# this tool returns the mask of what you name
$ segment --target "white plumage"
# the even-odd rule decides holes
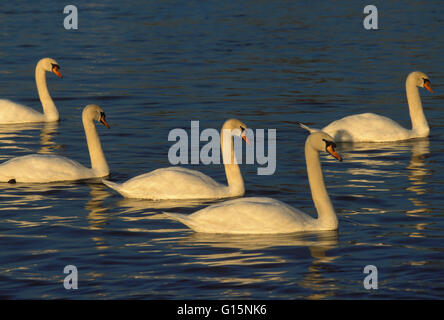
[[[427,75],[418,71],[409,74],[406,80],[406,91],[412,125],[412,129],[408,129],[404,128],[390,118],[371,113],[366,113],[348,116],[338,120],[334,121],[321,130],[332,136],[336,142],[381,142],[405,140],[415,138],[425,137],[429,135],[430,130],[424,114],[419,92],[418,87],[426,88],[428,91],[433,92],[430,81]]]
[[[59,181],[86,179],[91,177],[91,169],[85,167],[78,162],[62,156],[34,154],[14,158],[7,161],[0,165],[0,181],[5,182],[13,180],[16,182],[43,183]]]
[[[198,197],[202,199],[221,198],[229,194],[229,187],[219,183],[210,177],[198,171],[180,167],[170,167],[166,168],[161,168],[135,177],[121,184],[115,183],[110,181],[104,180],[104,184],[115,190],[124,196],[129,198],[144,199],[194,199]]]
[[[107,176],[109,173],[109,169],[101,147],[100,141],[93,120],[99,121],[108,127],[103,110],[98,105],[89,105],[84,108],[82,118],[91,160],[92,168],[87,168],[78,162],[62,156],[36,154],[17,157],[0,164],[0,182],[17,182],[44,183],[60,181],[80,180]]]
[[[231,200],[209,206],[190,215],[171,213],[165,213],[171,218],[181,222],[196,232],[211,233],[240,234],[264,234],[287,233],[316,229],[313,223],[313,218],[281,201],[270,198],[260,197],[250,197]]]
[[[60,77],[62,77],[59,71],[60,68],[57,62],[51,58],[43,58],[37,63],[35,71],[35,78],[39,96],[44,112],[41,113],[31,108],[15,102],[5,99],[0,99],[0,124],[11,124],[37,122],[50,122],[59,120],[59,113],[49,93],[46,82],[46,72],[51,72]]]
[[[305,147],[307,170],[313,201],[318,213],[317,219],[283,202],[271,198],[259,197],[241,198],[214,204],[189,215],[174,213],[165,213],[168,217],[181,222],[196,232],[213,233],[244,234],[267,234],[290,233],[301,231],[332,230],[337,229],[338,223],[337,218],[324,184],[319,156],[319,151],[327,151],[340,161],[341,157],[335,152],[335,145],[332,139],[328,134],[321,132],[313,132],[308,136]]]
[[[231,157],[230,161],[224,157],[224,164],[228,185],[220,184],[210,177],[198,171],[179,167],[171,167],[158,169],[135,177],[121,184],[113,182],[107,180],[103,180],[104,184],[115,190],[125,197],[130,198],[159,200],[168,199],[216,199],[241,196],[245,193],[244,182],[238,165],[234,155],[233,137],[230,136],[229,143],[230,143]],[[239,132],[243,140],[248,141],[245,134],[246,126],[240,121],[236,119],[230,119],[225,122],[222,128],[223,133],[225,129],[229,132]],[[222,155],[224,155],[223,147],[221,142]]]

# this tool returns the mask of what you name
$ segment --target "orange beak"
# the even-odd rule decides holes
[[[342,157],[337,153],[332,145],[329,145],[326,149],[329,154],[330,154],[335,158],[340,161],[342,161]]]
[[[251,145],[251,144],[249,140],[246,136],[245,134],[240,136],[243,138],[242,139],[249,145]]]
[[[55,66],[52,68],[52,72],[61,78],[63,78],[60,72],[59,73],[59,68],[58,66]]]
[[[106,128],[110,129],[110,127],[106,120],[105,121],[105,116],[103,113],[100,119],[100,121]]]
[[[424,89],[425,88],[431,93],[433,93],[433,88],[432,90],[430,81],[425,81],[424,85]]]

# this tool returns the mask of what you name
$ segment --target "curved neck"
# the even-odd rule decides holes
[[[318,221],[320,226],[324,229],[336,229],[338,225],[337,217],[330,199],[327,192],[324,182],[321,166],[319,155],[319,152],[314,149],[307,140],[305,147],[306,164],[308,177],[313,201],[318,214]]]
[[[224,131],[223,127],[221,138],[221,148],[223,161],[229,190],[231,195],[234,196],[243,195],[245,192],[244,183],[240,169],[238,165],[237,160],[235,156],[234,147],[233,137],[231,134],[231,130]],[[224,149],[224,142],[228,142],[229,148]]]
[[[109,175],[109,168],[101,146],[100,140],[98,135],[97,130],[93,122],[93,120],[83,117],[82,120],[86,137],[91,163],[92,171],[93,169],[98,177],[105,176]]]
[[[46,72],[38,63],[35,70],[35,77],[38,93],[43,109],[44,116],[46,121],[59,121],[59,114],[57,109],[49,93],[46,82]]]
[[[415,134],[415,136],[422,137],[428,135],[430,130],[426,119],[423,110],[418,88],[415,83],[413,79],[407,77],[406,84],[406,92],[412,126],[412,130]]]

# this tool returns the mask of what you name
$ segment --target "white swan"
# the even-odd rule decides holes
[[[328,134],[321,132],[314,132],[309,135],[305,144],[305,153],[308,177],[312,196],[318,215],[317,219],[311,217],[303,212],[275,199],[263,197],[240,198],[212,205],[189,215],[169,213],[164,213],[169,217],[179,221],[195,231],[207,233],[254,234],[266,234],[289,233],[301,231],[336,230],[338,226],[338,220],[324,184],[319,155],[319,151],[326,151],[341,161],[341,157],[335,150],[335,144]]]
[[[44,122],[59,121],[59,113],[49,93],[46,82],[46,77],[45,72],[51,72],[62,78],[62,76],[59,70],[60,68],[57,62],[51,58],[42,58],[37,64],[35,70],[35,78],[39,96],[43,109],[43,114],[31,108],[5,99],[0,99],[0,124],[28,123],[31,122]]]
[[[82,120],[84,128],[91,161],[92,168],[87,168],[75,161],[62,156],[36,154],[17,157],[0,164],[0,182],[6,182],[13,183],[17,182],[44,183],[60,181],[68,181],[102,177],[109,175],[109,169],[101,145],[94,122],[94,120],[99,121],[109,128],[109,126],[105,119],[105,115],[102,109],[96,105],[89,105],[84,108],[82,115]]]
[[[103,180],[104,184],[128,198],[163,200],[170,199],[214,199],[241,196],[245,194],[244,183],[239,167],[235,158],[234,151],[233,135],[239,134],[244,141],[248,142],[246,135],[246,126],[240,121],[236,119],[230,119],[225,122],[222,128],[222,132],[230,133],[230,140],[229,138],[231,159],[228,159],[228,154],[223,153],[223,136],[221,133],[221,146],[228,186],[219,183],[210,177],[198,171],[179,167],[171,167],[158,169],[135,177],[121,184]]]
[[[366,113],[348,116],[333,122],[326,126],[322,130],[334,138],[336,142],[381,142],[405,140],[415,138],[425,137],[429,135],[430,130],[424,114],[418,88],[419,87],[425,88],[432,93],[431,83],[427,75],[418,71],[410,73],[406,80],[406,92],[412,126],[411,130],[404,128],[394,121],[389,118],[371,113]]]

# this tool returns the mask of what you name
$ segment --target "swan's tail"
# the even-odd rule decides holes
[[[189,228],[194,230],[194,224],[193,222],[188,215],[176,213],[173,213],[163,212],[168,218],[178,221],[189,227]]]
[[[123,195],[125,195],[123,190],[122,184],[117,183],[113,182],[112,182],[108,180],[103,179],[102,181],[105,185],[114,190]]]
[[[311,128],[304,124],[298,121],[296,122],[303,128],[309,131],[310,133],[322,131],[320,129],[312,128]]]

